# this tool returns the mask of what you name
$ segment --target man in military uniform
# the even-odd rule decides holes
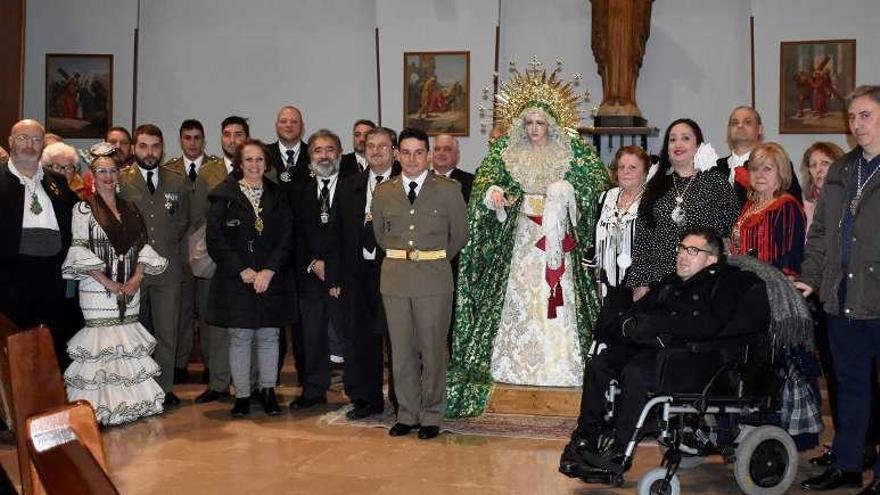
[[[166,394],[164,407],[179,406],[179,400],[173,392],[173,375],[178,333],[178,313],[182,274],[185,257],[181,251],[181,246],[189,224],[190,183],[185,176],[169,167],[159,166],[164,152],[164,144],[161,130],[153,124],[143,124],[136,129],[134,136],[134,153],[136,166],[129,167],[120,173],[121,197],[134,203],[144,218],[149,244],[162,256],[168,259],[168,267],[161,275],[145,275],[141,292],[141,321],[153,334],[158,343],[153,356],[163,373],[156,379]]]
[[[179,132],[180,144],[182,155],[166,162],[165,166],[173,169],[188,178],[190,187],[190,193],[194,192],[199,171],[212,163],[216,163],[223,169],[223,163],[218,157],[205,154],[205,138],[203,125],[200,121],[193,119],[187,119],[181,124]],[[195,315],[196,282],[188,262],[183,262],[178,338],[175,362],[174,383],[182,383],[188,381],[187,367],[193,346],[193,319]],[[187,259],[189,250],[188,238],[184,238],[181,248],[183,255]],[[191,227],[199,227],[191,221]],[[200,333],[204,327],[200,326]]]
[[[229,387],[231,379],[229,364],[229,341],[227,329],[207,324],[207,319],[210,278],[196,277],[196,301],[201,345],[205,367],[205,373],[208,378],[207,389],[195,398],[197,404],[212,402],[229,397]],[[249,137],[249,126],[242,117],[229,116],[221,124],[221,145],[225,159],[205,162],[198,172],[190,207],[190,233],[194,233],[205,226],[209,207],[208,194],[227,178],[232,169],[231,161],[237,148]]]
[[[450,261],[467,242],[466,208],[458,183],[429,171],[427,159],[429,144],[427,135],[419,129],[404,129],[400,134],[397,154],[403,174],[378,185],[372,202],[372,218],[376,244],[387,252],[381,270],[380,289],[383,299],[392,347],[395,390],[399,405],[397,422],[388,433],[392,436],[405,435],[417,427],[419,439],[429,439],[437,436],[444,409],[446,365],[445,355],[446,337],[451,318],[454,286]]]

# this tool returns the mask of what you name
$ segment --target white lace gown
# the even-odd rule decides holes
[[[524,201],[517,220],[510,270],[499,327],[494,342],[491,366],[492,378],[497,382],[522,385],[571,387],[581,387],[584,364],[580,354],[575,310],[574,283],[571,268],[572,260],[569,254],[564,255],[566,270],[560,282],[563,295],[564,305],[557,308],[557,318],[548,319],[548,299],[551,291],[544,277],[547,261],[545,251],[535,245],[545,235],[544,229],[527,216],[542,214],[535,206],[543,204],[543,196],[533,195]]]
[[[122,255],[117,254],[86,203],[79,203],[74,207],[72,225],[73,241],[62,268],[63,278],[79,280],[79,302],[85,318],[85,326],[67,343],[67,351],[73,362],[63,373],[69,400],[86,400],[92,405],[101,424],[116,425],[130,422],[142,417],[161,413],[165,394],[153,378],[161,373],[158,364],[150,357],[157,342],[138,321],[140,292],[122,302],[125,308],[121,318],[117,296],[109,292],[88,273],[93,270],[105,270],[106,260],[110,260],[112,279],[116,280],[117,272],[131,266],[130,259],[136,255],[138,263],[143,263],[147,274],[162,274],[168,262],[148,245],[144,245],[138,253],[134,247]]]

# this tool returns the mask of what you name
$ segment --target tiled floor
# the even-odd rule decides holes
[[[247,419],[231,420],[228,413],[231,403],[195,405],[192,399],[202,390],[200,386],[188,385],[177,388],[183,406],[162,416],[103,431],[113,479],[123,494],[291,494],[549,494],[632,493],[640,474],[657,465],[660,455],[656,445],[641,446],[635,467],[627,474],[627,484],[616,490],[568,479],[556,471],[564,441],[518,439],[444,434],[432,441],[420,441],[413,435],[402,438],[389,438],[386,429],[327,425],[319,418],[345,402],[337,392],[330,396],[331,404],[314,412],[290,414],[286,408],[283,416],[268,418],[256,407]],[[731,470],[717,459],[682,475],[683,494],[738,494]],[[17,481],[15,450],[0,447],[0,461]],[[279,388],[284,401],[296,396],[296,388]],[[803,462],[799,480],[815,471]]]

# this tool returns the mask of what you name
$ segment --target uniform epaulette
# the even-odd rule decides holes
[[[208,162],[215,161],[222,161],[222,159],[218,156],[208,154],[204,154],[203,164]]]
[[[175,166],[178,164],[183,165],[183,158],[182,156],[180,157],[176,157],[169,160],[164,163],[164,166]]]
[[[167,162],[166,164],[162,166],[162,168],[169,172],[173,173],[179,176],[183,177],[187,174],[184,173],[183,167],[178,168],[170,166]]]
[[[394,177],[380,183],[376,186],[377,189],[385,186],[388,184],[400,184],[400,177],[399,175]]]

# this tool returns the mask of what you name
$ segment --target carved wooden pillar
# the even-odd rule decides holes
[[[592,8],[592,28],[591,43],[599,74],[603,83],[603,99],[594,122],[597,127],[630,127],[647,125],[636,103],[636,83],[650,29],[650,19],[653,0],[591,0]]]

